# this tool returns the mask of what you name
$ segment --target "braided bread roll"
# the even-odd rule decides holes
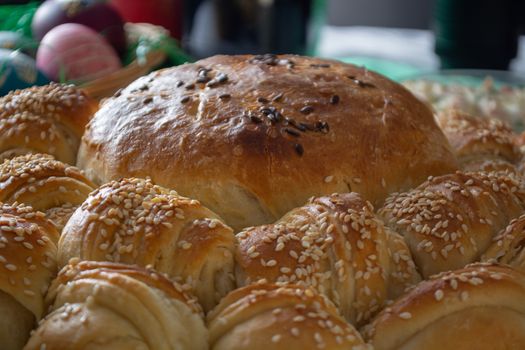
[[[448,139],[463,169],[469,171],[483,170],[487,171],[496,170],[505,170],[516,171],[514,165],[520,158],[520,153],[518,148],[515,143],[515,135],[510,126],[498,119],[490,118],[477,117],[458,110],[451,109],[443,111],[437,114],[437,120],[445,135]]]
[[[41,322],[24,349],[69,350],[96,349],[137,349],[166,350],[207,349],[208,332],[205,326],[201,309],[197,302],[183,291],[181,286],[154,271],[128,265],[104,262],[83,262],[73,259],[59,274],[56,280],[52,284],[46,299],[52,305],[50,314]]]
[[[525,211],[525,188],[522,180],[518,177],[502,173],[468,172],[455,172],[457,173],[432,178],[411,191],[390,196],[378,213],[390,228],[399,233],[405,238],[419,271],[425,278],[439,272],[457,269],[479,260],[481,256],[489,247],[494,237],[512,220]]]
[[[0,202],[7,203],[19,202],[29,205],[36,210],[46,213],[54,222],[60,231],[72,212],[65,209],[79,206],[96,186],[89,180],[76,168],[53,159],[51,155],[35,154],[28,154],[5,160],[0,166]]]
[[[192,286],[195,293],[205,310],[209,310],[234,287],[233,269],[234,236],[231,229],[223,223],[217,215],[201,205],[198,201],[182,197],[175,192],[153,184],[150,180],[132,178],[108,183],[92,193],[73,215],[63,231],[59,244],[59,266],[65,265],[70,258],[77,257],[83,260],[110,261],[146,266],[151,265],[157,270]]]
[[[21,349],[27,340],[31,330],[44,313],[44,296],[50,283],[56,272],[56,246],[55,241],[59,235],[55,228],[38,214],[26,207],[9,207],[3,204],[0,211],[0,342],[2,350]]]
[[[521,216],[511,221],[508,226],[497,235],[490,246],[484,253],[481,258],[481,261],[488,262],[492,262],[502,264],[506,264],[525,272],[525,215],[521,215]]]
[[[77,151],[85,128],[90,118],[98,109],[98,103],[73,85],[67,85],[52,83],[48,85],[13,91],[0,99],[0,161],[19,155],[30,153],[47,153],[52,155],[57,159],[66,163],[75,164]]]
[[[237,235],[238,245],[236,253],[237,269],[237,284],[241,286],[263,279],[272,282],[286,282],[311,286],[332,300],[346,319],[353,324],[362,324],[383,307],[387,299],[396,297],[408,286],[420,280],[416,271],[408,249],[402,239],[397,234],[385,229],[381,221],[376,218],[372,205],[355,193],[348,193],[310,199],[306,205],[291,211],[273,225],[267,225],[246,229]]]
[[[305,349],[328,349],[332,350],[345,349],[364,350],[369,348],[363,341],[359,333],[338,314],[336,308],[324,297],[318,294],[312,289],[297,285],[253,284],[234,291],[227,295],[220,303],[208,316],[210,335],[210,349],[215,350],[265,350],[270,348],[274,350]]]
[[[473,349],[480,350],[525,349],[525,274],[512,268],[478,263],[456,271],[443,273],[423,282],[380,313],[370,325],[365,328],[363,334],[376,350],[454,349],[461,350]]]

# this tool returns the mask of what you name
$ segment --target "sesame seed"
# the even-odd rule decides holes
[[[398,315],[398,316],[403,319],[410,319],[412,317],[411,313],[407,312],[403,312]]]
[[[14,272],[15,270],[16,272],[17,268],[15,265],[11,264],[8,264],[4,265],[6,269],[7,269]]]
[[[331,176],[327,176],[324,178],[324,182],[326,183],[328,183],[332,182],[333,178],[334,180],[334,176],[330,175]]]

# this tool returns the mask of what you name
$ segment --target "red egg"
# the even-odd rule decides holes
[[[37,66],[50,80],[60,81],[85,82],[113,73],[121,68],[121,63],[115,50],[99,35],[91,29],[83,25],[72,23],[68,23],[57,26],[47,33],[42,40],[37,53]]]
[[[123,21],[120,15],[113,6],[109,5],[103,0],[46,0],[37,10],[32,21],[32,29],[35,39],[40,40],[53,28],[61,24],[68,23],[78,23],[89,27],[98,33],[104,36],[119,54],[124,52],[126,47],[126,40],[123,25]]]

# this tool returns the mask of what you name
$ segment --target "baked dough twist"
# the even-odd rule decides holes
[[[362,332],[367,340],[378,350],[409,350],[424,349],[428,350],[447,349],[467,350],[471,349],[484,350],[525,349],[525,274],[509,267],[477,263],[455,271],[442,273],[422,282],[383,311]]]
[[[500,172],[455,172],[457,173],[431,178],[413,190],[403,193],[394,194],[386,200],[385,206],[378,211],[389,227],[403,236],[411,251],[418,269],[425,278],[436,273],[461,268],[470,263],[476,262],[489,247],[494,237],[513,219],[525,212],[525,185],[520,177]]]
[[[43,213],[37,213],[26,207],[9,207],[3,204],[0,211],[0,343],[3,350],[17,350],[21,349],[29,337],[29,333],[36,323],[44,314],[44,296],[52,279],[56,274],[56,241],[58,233],[52,224],[42,218]]]
[[[51,312],[41,322],[24,349],[69,350],[97,349],[118,350],[136,349],[147,350],[183,350],[187,349],[204,350],[208,348],[208,332],[205,326],[201,309],[195,299],[184,292],[179,284],[152,270],[148,270],[134,266],[105,262],[79,262],[73,259],[59,274],[49,290],[46,300],[51,306]]]
[[[384,228],[383,223],[375,216],[372,205],[355,193],[348,193],[310,199],[308,203],[291,211],[273,225],[266,225],[247,229],[238,234],[238,246],[236,254],[238,286],[245,285],[263,279],[269,282],[285,282],[311,286],[331,299],[346,319],[353,324],[361,325],[382,308],[387,300],[398,296],[408,286],[420,280],[407,247],[400,236]]]
[[[363,341],[359,333],[338,314],[336,309],[330,301],[318,294],[311,288],[295,285],[265,284],[253,284],[236,290],[227,295],[221,302],[208,316],[208,320],[210,332],[210,349],[215,350],[239,350],[250,349],[254,350],[325,349],[335,350],[342,349],[363,350],[370,349]]]
[[[64,229],[59,244],[59,266],[65,265],[70,258],[77,257],[83,260],[122,262],[142,266],[151,266],[157,270],[193,287],[195,293],[205,310],[209,310],[227,293],[234,288],[233,267],[234,236],[232,230],[214,213],[201,205],[199,201],[182,197],[175,192],[153,184],[150,180],[132,178],[108,183],[94,191],[74,213]]]
[[[72,85],[52,83],[48,85],[28,88],[11,92],[0,99],[0,161],[19,155],[30,153],[47,153],[52,155],[57,159],[66,163],[75,164],[77,152],[86,124],[98,108],[98,103],[83,92]]]

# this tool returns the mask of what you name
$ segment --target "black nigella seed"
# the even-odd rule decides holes
[[[176,87],[180,87],[185,84],[184,83],[182,80],[180,80],[176,83]]]
[[[228,99],[232,96],[229,94],[221,94],[219,97],[219,99],[224,100],[224,99]]]
[[[184,87],[188,90],[194,89],[195,87],[196,86],[192,83],[187,85]]]
[[[284,131],[289,134],[295,137],[299,137],[300,136],[299,132],[296,131],[296,130],[288,128],[285,128]]]
[[[154,99],[150,96],[151,97],[146,97],[143,101],[144,104],[148,104],[152,102],[153,100]]]
[[[190,96],[185,96],[181,98],[180,102],[182,103],[186,103],[190,100]]]
[[[250,116],[250,120],[255,123],[258,124],[262,122],[262,121],[259,117],[255,116],[251,115],[253,116]]]
[[[332,95],[330,99],[330,103],[334,105],[339,103],[340,99],[341,98],[337,95]]]
[[[139,90],[142,91],[147,91],[149,89],[148,85],[144,85],[140,87]]]
[[[329,68],[330,66],[330,64],[326,64],[323,63],[319,64],[310,64],[311,67],[316,68]]]
[[[305,106],[301,108],[300,112],[303,114],[311,114],[309,113],[313,112],[313,107],[311,106]]]
[[[300,144],[295,144],[294,146],[296,153],[300,156],[302,156],[304,153],[304,149],[302,145]]]
[[[269,101],[269,100],[263,97],[258,97],[257,100],[257,102],[262,103],[268,103]]]

